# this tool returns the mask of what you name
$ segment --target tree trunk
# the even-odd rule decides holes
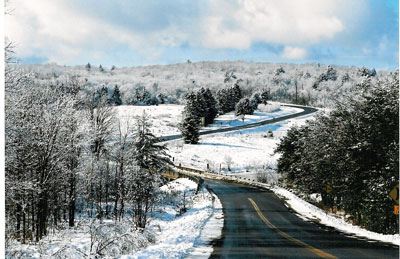
[[[74,227],[75,212],[76,208],[75,195],[75,184],[76,179],[73,171],[70,176],[69,183],[69,194],[68,213],[69,227]]]

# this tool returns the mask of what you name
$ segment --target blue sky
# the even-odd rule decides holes
[[[121,0],[13,0],[8,8],[13,11],[5,19],[5,35],[15,43],[17,56],[21,63],[49,63],[53,62],[63,65],[80,65],[89,62],[94,65],[136,66],[141,65],[182,63],[189,59],[194,62],[201,61],[233,61],[237,60],[259,62],[306,63],[316,62],[327,64],[364,66],[392,70],[398,67],[399,9],[397,0],[267,0]]]

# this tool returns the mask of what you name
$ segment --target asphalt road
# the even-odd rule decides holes
[[[222,233],[222,238],[213,242],[214,251],[210,258],[375,258],[399,258],[399,251],[397,246],[365,240],[361,240],[354,237],[347,236],[331,228],[302,220],[286,207],[278,197],[271,191],[250,187],[244,185],[220,181],[206,180],[205,184],[218,196],[222,203],[225,221]]]
[[[299,113],[292,114],[279,117],[271,119],[265,120],[255,123],[232,127],[219,129],[205,131],[201,131],[198,135],[205,135],[219,133],[232,131],[250,128],[252,128],[265,125],[282,121],[302,116],[313,113],[317,111],[317,109],[310,107],[299,106],[291,105],[280,105],[290,107],[299,108],[303,109],[303,111]],[[179,135],[174,135],[164,136],[158,137],[158,141],[156,142],[161,142],[173,140],[182,138],[182,135],[178,134]]]

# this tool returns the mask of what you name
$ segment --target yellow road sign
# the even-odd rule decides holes
[[[395,188],[389,193],[389,195],[398,205],[399,203],[399,184],[397,184]]]
[[[329,193],[334,189],[329,185],[327,185],[325,189],[326,192]]]

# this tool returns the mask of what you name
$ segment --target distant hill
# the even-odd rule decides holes
[[[214,92],[223,87],[229,87],[236,83],[240,85],[245,95],[250,95],[255,92],[268,88],[272,100],[276,100],[320,106],[330,106],[332,100],[350,92],[354,85],[364,80],[378,80],[388,75],[389,71],[377,71],[363,67],[330,66],[317,64],[287,64],[239,62],[203,62],[166,65],[157,65],[134,67],[115,67],[109,68],[92,65],[88,70],[87,65],[79,66],[62,66],[54,64],[36,65],[18,65],[24,70],[33,74],[38,82],[61,81],[73,76],[85,83],[87,89],[96,88],[105,86],[111,90],[117,84],[123,96],[123,102],[128,104],[131,97],[138,90],[145,90],[155,96],[161,94],[168,97],[170,102],[182,103],[185,92],[197,90],[202,87],[209,88]]]

